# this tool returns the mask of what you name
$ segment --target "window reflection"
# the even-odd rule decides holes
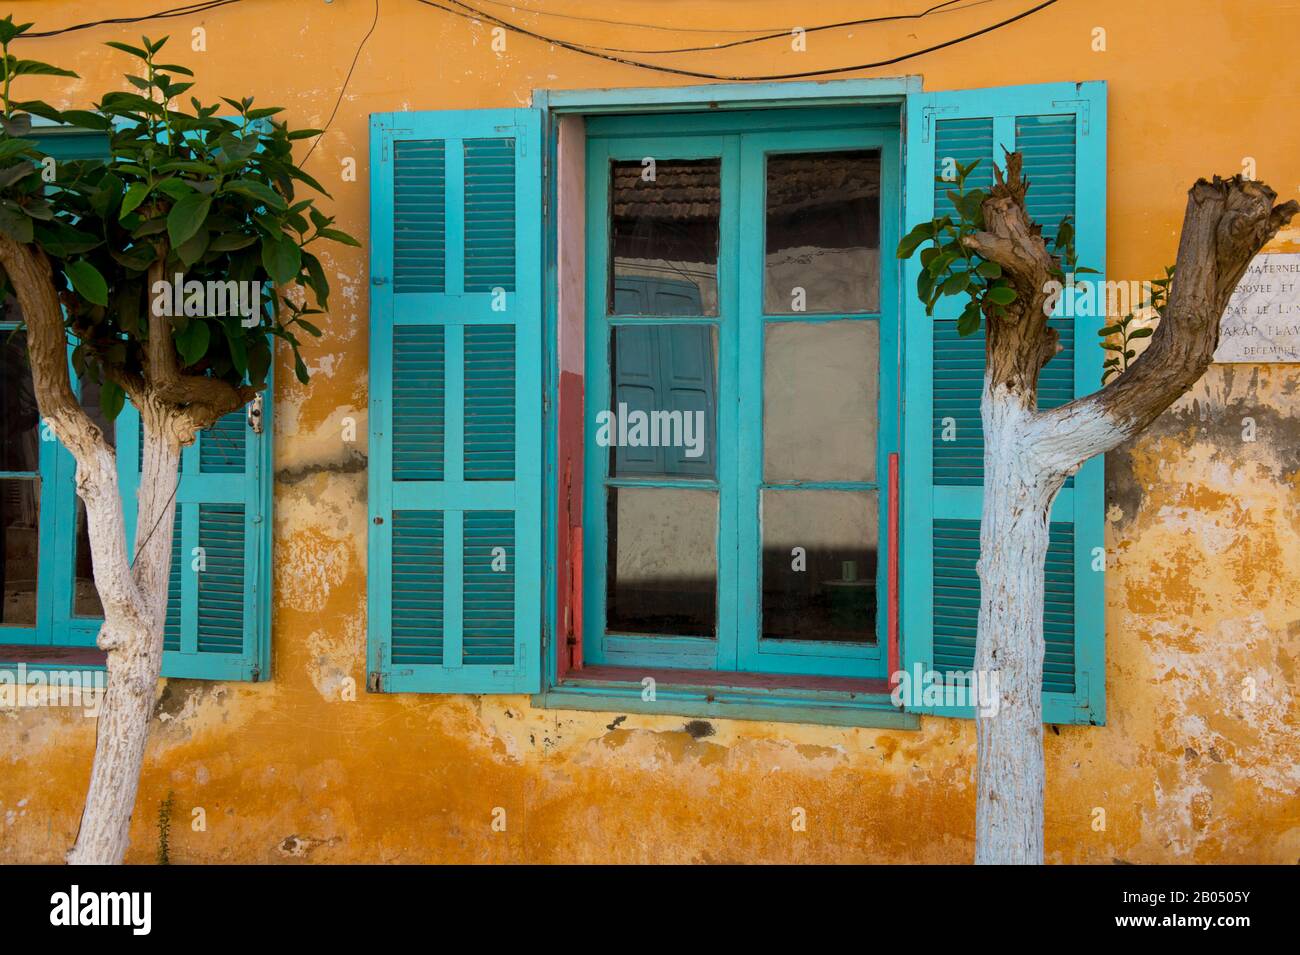
[[[715,474],[716,436],[717,329],[713,326],[696,324],[662,325],[626,325],[614,327],[610,352],[613,406],[598,416],[597,442],[609,448],[611,476],[708,478]]]
[[[880,151],[855,151],[769,155],[767,162],[766,187],[766,248],[764,284],[764,311],[768,314],[873,312],[879,309],[879,247]]]
[[[639,488],[610,488],[608,492],[607,631],[611,633],[716,637],[717,568],[716,545],[717,523],[717,494],[711,491],[693,489]]]
[[[34,626],[36,622],[36,606],[39,539],[39,479],[0,479],[0,587],[3,591],[3,602],[0,606],[0,623],[13,626]]]
[[[721,180],[720,159],[693,160],[619,161],[611,163],[611,273],[609,307],[610,314],[718,315],[717,285]]]
[[[874,643],[877,601],[876,574],[879,547],[877,493],[815,490],[764,490],[762,498],[762,637],[767,638],[839,642]]]

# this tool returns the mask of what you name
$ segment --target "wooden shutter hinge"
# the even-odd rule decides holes
[[[382,673],[379,671],[370,671],[367,676],[366,688],[368,692],[375,693],[383,692],[382,687]]]
[[[1069,100],[1052,100],[1052,107],[1073,107],[1080,117],[1080,131],[1083,136],[1089,135],[1090,115],[1090,101],[1086,99],[1073,99]]]
[[[931,140],[932,118],[933,113],[948,112],[956,112],[956,106],[948,106],[938,107],[932,106],[922,108],[922,142],[928,142]]]

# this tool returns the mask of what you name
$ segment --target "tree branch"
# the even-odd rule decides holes
[[[247,385],[234,386],[217,378],[201,375],[181,374],[169,317],[158,313],[151,301],[148,308],[148,341],[146,367],[146,388],[160,399],[183,413],[193,431],[202,430],[214,424],[221,417],[242,407],[257,394],[257,389]],[[164,281],[165,257],[162,253],[149,267],[148,288],[152,290],[157,282]]]
[[[1071,473],[1090,457],[1106,451],[1143,430],[1204,374],[1218,346],[1221,317],[1235,288],[1255,255],[1300,211],[1300,204],[1293,200],[1274,207],[1276,193],[1265,184],[1236,176],[1225,181],[1216,176],[1213,181],[1200,180],[1190,189],[1169,298],[1147,349],[1120,375],[1103,389],[1037,416],[1032,437],[1047,460]]]
[[[1005,173],[995,166],[996,182],[982,206],[986,230],[964,238],[966,247],[985,259],[998,264],[1016,292],[1016,299],[1000,316],[987,304],[984,315],[986,331],[986,364],[990,387],[996,392],[1000,387],[1018,396],[1026,407],[1035,408],[1038,377],[1043,366],[1060,350],[1057,332],[1048,327],[1050,284],[1060,271],[1055,258],[1048,252],[1039,227],[1027,214],[1024,202],[1029,183],[1022,175],[1022,155],[1007,151]]]

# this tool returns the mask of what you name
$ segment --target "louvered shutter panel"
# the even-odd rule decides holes
[[[173,539],[168,605],[164,628],[163,676],[219,680],[265,681],[270,675],[271,573],[271,402],[264,402],[261,434],[249,427],[246,409],[226,415],[182,452]],[[124,492],[128,540],[134,541],[142,449],[139,416],[128,402],[117,421],[119,476]]]
[[[368,687],[385,692],[534,692],[540,690],[541,578],[541,210],[542,178],[540,113],[532,110],[474,110],[371,116],[372,215],[369,590]]]
[[[954,323],[964,297],[942,299],[932,319],[915,296],[919,256],[904,265],[905,417],[903,468],[903,657],[908,673],[969,671],[973,666],[980,587],[975,568],[979,553],[984,446],[979,407],[984,368],[984,334],[960,337]],[[1080,265],[1105,271],[1105,84],[1081,83],[930,93],[909,97],[907,108],[906,228],[951,210],[948,182],[935,182],[951,164],[982,160],[968,184],[988,188],[992,183],[992,163],[1004,164],[1003,148],[1021,150],[1030,187],[1026,204],[1051,243],[1065,214],[1074,218]],[[1104,573],[1093,569],[1103,532],[1103,461],[1091,460],[1062,489],[1051,516],[1045,603],[1044,721],[1060,723],[1104,723]],[[1063,351],[1050,361],[1040,377],[1039,405],[1053,407],[1099,388],[1102,353],[1096,331],[1104,322],[1098,317],[1066,318],[1059,309],[1051,324],[1060,332]],[[968,708],[918,705],[908,708],[951,716],[972,716]]]

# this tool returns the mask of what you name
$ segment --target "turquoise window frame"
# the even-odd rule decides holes
[[[880,329],[877,476],[886,475],[889,455],[898,450],[898,262],[885,252],[896,246],[902,212],[898,110],[817,107],[801,110],[595,118],[587,125],[586,395],[586,434],[596,433],[598,415],[611,392],[609,342],[613,328],[681,323],[715,327],[719,344],[718,395],[753,395],[751,402],[718,401],[718,458],[715,479],[609,478],[608,456],[590,448],[585,457],[584,603],[588,613],[583,653],[591,664],[884,679],[887,607],[878,606],[874,643],[851,644],[761,638],[761,494],[767,489],[862,491],[876,494],[877,526],[886,529],[888,504],[881,482],[765,482],[762,476],[763,344],[766,328],[773,323],[875,322]],[[763,313],[763,283],[766,158],[776,153],[877,150],[881,153],[880,304],[876,311],[836,315]],[[609,279],[609,163],[616,161],[639,161],[649,155],[657,160],[718,158],[722,169],[717,316],[607,315]],[[605,508],[608,487],[700,488],[718,493],[716,637],[624,635],[607,631],[605,620],[607,554]],[[877,593],[886,593],[888,540],[878,543]]]
[[[998,111],[1006,114],[1016,99],[1041,105],[1043,99],[1068,101],[1105,130],[1105,83],[1062,83],[945,93],[924,93],[920,76],[817,82],[706,85],[674,88],[535,91],[533,103],[547,114],[547,163],[556,170],[559,121],[566,116],[596,117],[635,113],[639,123],[656,114],[686,113],[816,106],[891,106],[903,112],[901,183],[905,221],[910,226],[933,191],[933,170],[908,143],[920,143],[925,123],[942,97],[1008,98]],[[642,683],[604,673],[586,678],[579,669],[560,676],[559,652],[565,639],[559,618],[559,571],[554,561],[546,562],[544,691],[533,698],[537,705],[559,708],[916,729],[920,712],[966,717],[969,711],[908,707],[900,712],[883,693],[847,693],[825,688],[759,690],[726,685],[702,672],[700,682],[658,687],[657,698],[647,700]],[[916,600],[932,607],[928,543],[908,540],[907,523],[918,507],[929,512],[929,458],[930,422],[926,414],[904,423],[901,485],[902,534],[899,554],[904,663],[910,664],[933,634],[916,632]],[[1079,579],[1075,609],[1080,616],[1076,666],[1083,672],[1080,699],[1065,701],[1044,700],[1046,721],[1104,723],[1104,593],[1101,573]],[[559,389],[557,224],[551,220],[547,233],[546,396],[545,544],[548,555],[557,553],[562,479],[558,463],[559,420],[555,412]],[[1080,206],[1080,231],[1105,220],[1105,147],[1103,135],[1088,143],[1080,154],[1081,183],[1097,200]],[[1092,509],[1081,516],[1082,540],[1100,543],[1103,493],[1100,461],[1093,461],[1078,475],[1076,505]],[[930,336],[907,333],[908,312],[903,310],[902,342],[904,369],[900,404],[906,407],[932,384],[907,378],[907,369],[930,354]],[[1075,382],[1093,389],[1092,355],[1082,348]],[[1105,240],[1094,230],[1087,249],[1099,268],[1104,261]],[[903,291],[914,278],[914,262],[904,270],[899,293],[900,309],[907,303]],[[546,188],[549,208],[556,207],[559,176],[551,175]],[[586,666],[592,641],[589,631],[582,640]],[[915,578],[918,560],[924,563],[921,581]]]
[[[164,651],[163,677],[239,681],[262,681],[270,678],[272,598],[273,400],[264,400],[261,435],[248,435],[244,475],[199,474],[199,440],[182,451],[181,472],[189,481],[178,493],[178,503],[243,503],[245,507],[245,561],[247,586],[243,595],[244,649],[238,653],[200,652],[192,645],[197,628],[196,611],[191,605],[183,608],[181,651]],[[93,648],[104,619],[74,614],[77,499],[75,488],[76,460],[56,439],[42,437],[40,444],[41,495],[38,537],[37,622],[35,627],[0,626],[0,645],[24,645]],[[33,133],[47,154],[58,160],[108,159],[107,132],[59,125],[38,117],[33,119]],[[139,416],[128,401],[114,424],[127,542],[134,542],[135,498],[139,479],[133,465],[139,452]],[[197,511],[182,522],[182,559],[198,541]],[[72,343],[68,343],[69,371],[74,392],[80,397],[81,383],[71,368]],[[181,582],[187,593],[198,587],[193,574],[183,573]],[[58,663],[58,669],[104,669],[95,665]],[[268,373],[266,397],[271,398],[274,372]],[[5,334],[16,323],[0,323]],[[29,671],[49,668],[34,664]]]

